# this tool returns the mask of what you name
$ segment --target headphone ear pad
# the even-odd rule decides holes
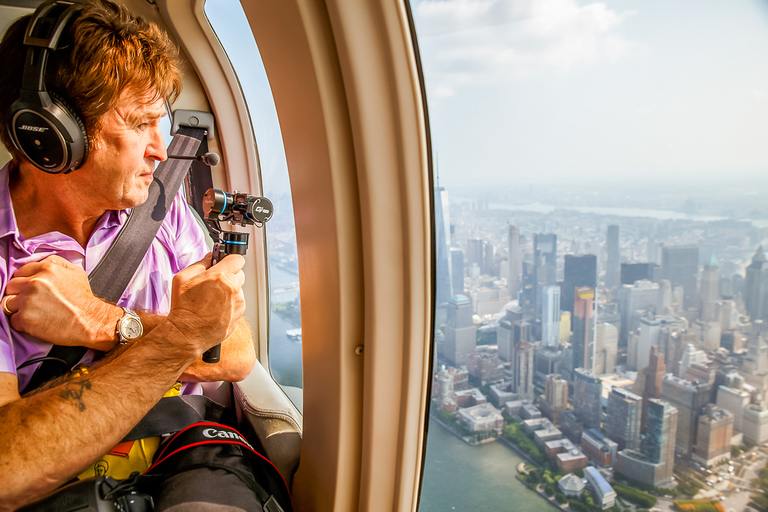
[[[65,171],[65,173],[76,169],[84,164],[88,156],[89,148],[87,132],[84,123],[80,117],[58,94],[49,91],[48,93],[52,101],[64,114],[67,118],[75,123],[77,129],[67,130],[62,130],[64,138],[74,147],[78,147],[82,146],[82,157],[76,165]],[[73,161],[77,160],[75,157]]]
[[[59,97],[46,91],[28,92],[11,106],[11,121],[9,127],[14,145],[23,153],[27,160],[40,169],[51,174],[66,173],[78,168],[84,163],[88,153],[88,140],[84,124],[77,114]]]

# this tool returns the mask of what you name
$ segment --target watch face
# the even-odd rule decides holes
[[[137,339],[142,334],[143,328],[141,323],[138,319],[131,317],[127,317],[121,324],[121,332],[124,338],[131,340]]]

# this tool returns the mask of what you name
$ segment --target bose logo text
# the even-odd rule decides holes
[[[44,132],[48,130],[50,128],[45,127],[41,127],[26,125],[21,125],[18,129],[27,131],[38,132]]]

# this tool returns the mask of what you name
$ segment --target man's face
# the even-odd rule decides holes
[[[165,160],[167,156],[165,145],[159,126],[159,121],[166,113],[163,99],[153,99],[153,92],[139,93],[133,90],[124,90],[115,108],[103,114],[101,131],[84,165],[69,175],[77,181],[78,193],[84,204],[98,210],[132,208],[146,201],[156,162]]]

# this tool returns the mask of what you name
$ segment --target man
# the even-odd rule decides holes
[[[4,112],[0,136],[14,159],[0,171],[0,297],[0,427],[0,510],[11,510],[35,500],[68,482],[118,443],[177,381],[183,382],[181,393],[200,393],[200,381],[243,380],[256,360],[249,328],[242,319],[244,310],[242,256],[228,256],[213,267],[201,233],[181,195],[177,196],[140,267],[117,305],[109,304],[93,296],[86,274],[99,262],[128,216],[125,210],[145,202],[155,164],[168,158],[158,122],[165,113],[165,102],[174,100],[182,86],[174,46],[159,29],[106,0],[86,4],[67,25],[69,45],[51,53],[45,79],[47,89],[66,101],[81,119],[88,135],[88,154],[83,165],[69,173],[49,174],[33,166],[11,142],[8,132],[8,112],[19,93],[25,50],[21,43],[28,16],[11,25],[0,44],[5,66],[0,81],[0,112]],[[25,389],[39,363],[16,369],[46,355],[53,345],[72,345],[92,348],[82,361],[88,372],[63,378],[26,395]],[[123,344],[116,325],[129,314],[122,306],[137,310],[144,328],[142,337]],[[203,364],[201,353],[222,342],[221,363]]]

